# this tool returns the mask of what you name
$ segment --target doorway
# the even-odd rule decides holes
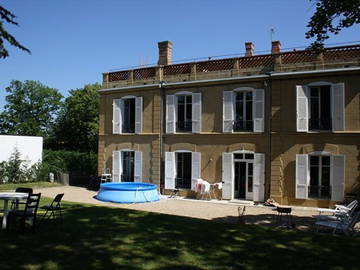
[[[234,168],[235,172],[234,176],[234,199],[240,199],[253,200],[253,173],[254,153],[243,153],[239,154],[234,152]]]

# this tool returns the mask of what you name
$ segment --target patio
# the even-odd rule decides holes
[[[232,202],[212,200],[213,201],[185,199],[179,197],[170,199],[164,196],[161,200],[157,202],[136,204],[119,204],[102,202],[95,199],[97,192],[88,190],[82,187],[66,186],[60,186],[48,188],[36,189],[35,192],[41,192],[42,196],[53,197],[59,193],[65,193],[63,200],[72,202],[85,203],[118,208],[123,208],[172,215],[189,217],[224,222],[239,222],[238,213],[239,206],[245,206],[244,221],[247,224],[255,224],[275,227],[285,223],[286,217],[282,217],[282,222],[279,223],[277,219],[277,213],[272,207],[247,205],[243,205],[236,202]],[[318,214],[317,208],[292,207],[292,217],[297,229],[306,230],[312,230],[314,222],[312,215]]]

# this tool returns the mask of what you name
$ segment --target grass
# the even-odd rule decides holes
[[[59,229],[52,222],[43,223],[36,233],[0,232],[1,243],[0,248],[0,269],[29,269],[33,270],[58,269],[127,269],[131,270],[150,269],[162,270],[169,269],[179,270],[222,269],[296,269],[359,269],[360,261],[358,254],[360,243],[360,237],[335,236],[314,233],[275,229],[253,225],[230,224],[204,220],[122,209],[63,202],[65,213],[63,226]],[[42,198],[41,203],[49,203],[50,199]]]
[[[57,183],[53,183],[42,181],[38,181],[40,182],[34,182],[16,183],[4,184],[0,184],[0,191],[15,190],[16,188],[21,186],[22,187],[40,188],[51,187],[59,186],[62,185]]]

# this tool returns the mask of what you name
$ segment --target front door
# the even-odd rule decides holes
[[[251,153],[243,153],[239,154],[235,153],[234,156],[234,169],[235,173],[234,178],[234,199],[240,199],[253,200],[253,161],[254,155]]]

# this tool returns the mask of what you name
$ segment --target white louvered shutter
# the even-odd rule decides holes
[[[335,131],[344,131],[345,129],[345,114],[344,97],[345,99],[344,85],[343,83],[339,83],[337,84],[333,84],[331,88],[332,94],[332,130]]]
[[[253,192],[253,200],[259,202],[263,202],[264,200],[265,186],[265,154],[261,153],[255,153],[254,156],[254,163]]]
[[[121,134],[122,120],[122,112],[121,108],[122,100],[120,99],[114,99],[113,102],[113,122],[112,120],[113,126],[113,134]]]
[[[296,198],[299,199],[307,199],[308,197],[308,188],[309,178],[308,159],[308,155],[306,154],[297,154],[296,157]]]
[[[175,133],[175,96],[173,95],[167,95],[166,100],[166,133]]]
[[[137,182],[142,182],[142,152],[140,151],[135,151],[134,157],[135,155],[134,170],[134,181]]]
[[[192,179],[191,184],[191,189],[193,190],[195,189],[195,185],[194,185],[197,179],[201,178],[201,153],[199,152],[192,152],[192,162],[191,175]]]
[[[222,156],[222,180],[223,184],[222,193],[222,198],[225,199],[233,199],[234,189],[234,184],[233,186],[234,178],[234,170],[233,165],[234,167],[233,153],[223,153]]]
[[[331,158],[331,172],[332,170],[331,177],[331,200],[334,201],[343,201],[344,199],[345,174],[345,156],[343,155],[332,155]]]
[[[175,189],[175,178],[176,174],[175,157],[175,152],[165,152],[165,189]]]
[[[138,134],[142,133],[142,123],[143,105],[143,97],[136,97],[135,102],[135,133]]]
[[[201,118],[202,110],[201,93],[193,93],[192,96],[192,132],[195,133],[200,133],[201,131]]]
[[[297,113],[297,131],[300,132],[307,132],[308,130],[308,91],[306,86],[296,86],[297,99],[296,103]]]
[[[265,94],[264,89],[255,89],[253,93],[254,93],[253,102],[253,120],[254,132],[264,132],[264,110],[265,98]]]
[[[122,167],[121,151],[113,151],[113,162],[112,169],[113,167],[112,174],[112,181],[115,182],[119,182],[121,181]]]
[[[234,101],[233,103],[234,96],[233,91],[224,91],[223,94],[223,132],[233,132],[234,114]]]

